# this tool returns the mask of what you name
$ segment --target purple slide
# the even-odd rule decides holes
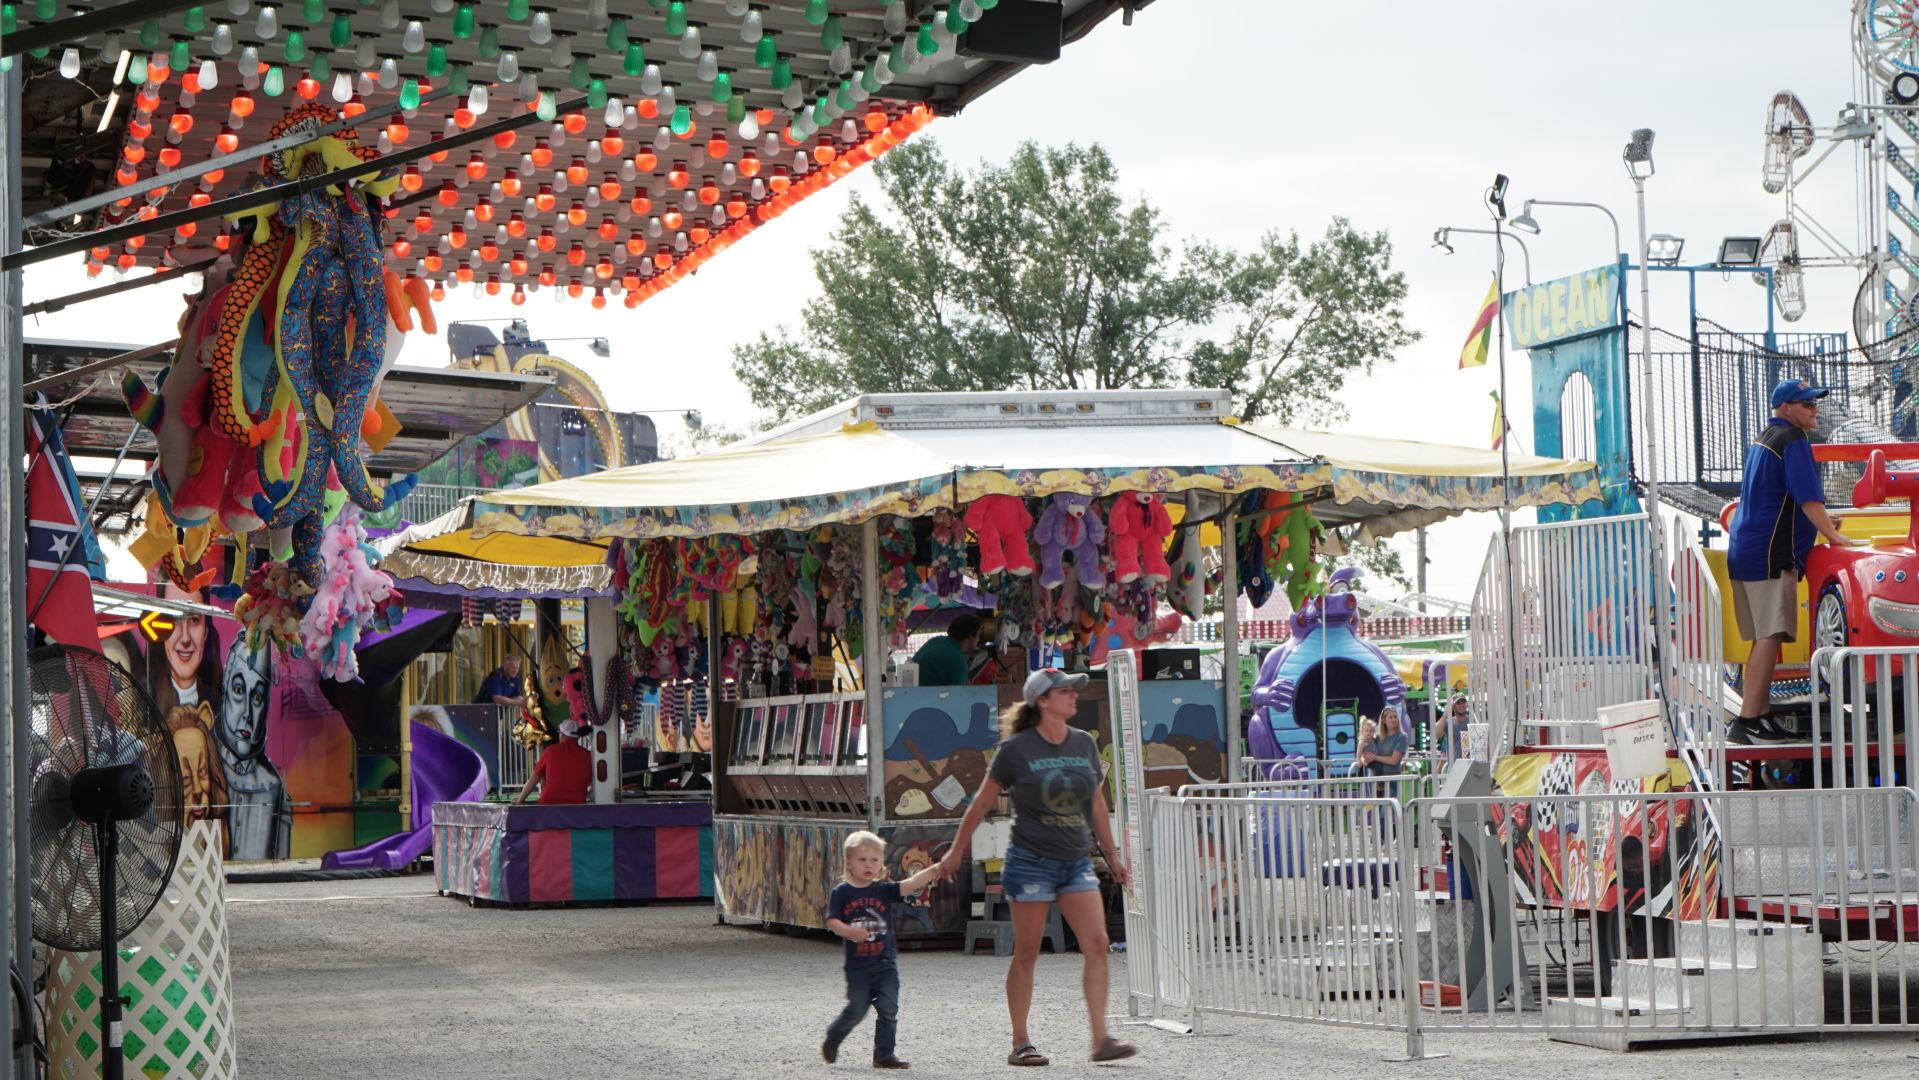
[[[356,849],[328,852],[323,858],[323,869],[374,868],[397,870],[409,865],[432,846],[432,806],[437,802],[482,800],[490,787],[483,759],[476,751],[432,726],[414,720],[411,724],[412,811],[410,829]]]

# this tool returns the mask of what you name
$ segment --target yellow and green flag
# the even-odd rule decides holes
[[[1462,349],[1459,362],[1460,369],[1485,365],[1487,361],[1494,321],[1499,315],[1500,300],[1496,276],[1489,288]]]
[[[1491,448],[1496,450],[1502,447],[1505,436],[1509,430],[1504,413],[1503,402],[1498,391],[1490,391],[1494,406],[1491,443]]]

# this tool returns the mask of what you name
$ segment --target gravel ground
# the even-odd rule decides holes
[[[821,1063],[816,1047],[842,995],[836,942],[715,924],[712,908],[700,905],[541,911],[478,910],[433,893],[429,876],[339,882],[235,885],[228,889],[240,1067],[247,1080],[565,1078],[664,1076],[674,1080],[865,1073],[872,1020],[849,1040],[837,1068]],[[1185,1038],[1147,1029],[1128,1029],[1141,1055],[1116,1069],[1165,1078],[1248,1078],[1284,1075],[1497,1077],[1608,1077],[1646,1071],[1686,1076],[1902,1078],[1919,1075],[1919,1040],[1905,1035],[1657,1050],[1629,1058],[1525,1035],[1432,1035],[1428,1050],[1451,1055],[1438,1061],[1387,1063],[1404,1048],[1397,1034],[1261,1021],[1208,1019],[1208,1028],[1227,1037]],[[948,951],[905,954],[900,1049],[919,1075],[957,1080],[1003,1071],[1009,1041],[1000,990],[1004,962]],[[1055,1062],[1049,1074],[1091,1071],[1078,992],[1079,957],[1042,956],[1032,1031]],[[1125,958],[1114,956],[1115,1003]]]

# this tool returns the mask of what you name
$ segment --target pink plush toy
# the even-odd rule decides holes
[[[1171,577],[1171,571],[1164,554],[1165,543],[1172,530],[1171,520],[1159,496],[1141,492],[1121,493],[1115,499],[1109,514],[1108,528],[1115,567],[1115,581],[1129,583],[1143,576],[1150,582],[1165,582]]]
[[[1100,560],[1099,546],[1107,531],[1090,496],[1070,493],[1057,493],[1048,498],[1033,537],[1042,546],[1040,585],[1050,589],[1059,587],[1065,580],[1063,558],[1067,553],[1073,555],[1077,579],[1088,588],[1099,589],[1106,583]]]
[[[965,523],[978,537],[980,552],[980,574],[987,575],[1004,571],[1019,576],[1031,575],[1035,569],[1026,532],[1034,523],[1021,498],[1008,495],[986,495],[973,502],[964,513]]]

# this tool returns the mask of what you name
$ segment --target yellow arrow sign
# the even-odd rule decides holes
[[[143,615],[139,621],[140,627],[152,641],[158,641],[164,632],[170,631],[174,625],[173,621],[164,614],[159,612],[149,611]]]

